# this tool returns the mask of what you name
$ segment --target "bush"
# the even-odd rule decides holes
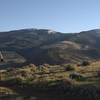
[[[29,67],[37,67],[33,64],[29,64]]]
[[[33,64],[29,64],[29,68],[30,67],[32,72],[37,72],[37,66],[36,66]]]
[[[69,65],[68,64],[65,70],[68,71],[72,71],[76,69],[72,66],[70,65]]]
[[[27,73],[25,71],[21,71],[21,76],[23,77],[27,77]]]
[[[40,64],[39,69],[43,75],[43,73],[49,73],[49,68],[45,66],[41,65]]]
[[[83,76],[78,74],[73,73],[68,76],[72,79],[79,80],[77,81],[83,80]]]
[[[88,61],[83,61],[82,64],[82,66],[86,66],[90,65],[90,62]]]

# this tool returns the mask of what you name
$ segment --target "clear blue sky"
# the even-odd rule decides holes
[[[5,31],[17,29],[30,28],[52,29],[53,30],[63,32],[77,32],[85,30],[95,29],[100,28],[100,0],[0,0],[0,31]]]

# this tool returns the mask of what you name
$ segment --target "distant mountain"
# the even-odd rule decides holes
[[[67,33],[56,32],[51,30],[45,29],[21,29],[23,30],[18,30],[6,32],[0,32],[0,51],[12,51],[16,52],[22,56],[26,59],[27,59],[27,63],[42,64],[46,63],[53,64],[74,63],[75,63],[79,62],[83,60],[99,60],[100,58],[100,29],[91,30],[89,31],[85,31],[78,33],[75,34]]]

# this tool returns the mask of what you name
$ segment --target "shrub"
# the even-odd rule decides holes
[[[72,71],[76,69],[72,66],[70,65],[69,65],[68,64],[65,70],[68,71]]]
[[[43,64],[44,67],[48,67],[49,69],[50,65],[48,64]]]
[[[39,69],[41,72],[42,73],[49,73],[49,68],[45,66],[41,65],[40,64]]]
[[[29,64],[29,67],[37,67],[33,64]]]
[[[83,80],[83,76],[78,74],[73,73],[68,76],[72,79],[79,80]]]
[[[27,77],[27,73],[25,71],[21,71],[21,76],[23,77]]]
[[[36,66],[33,64],[29,64],[29,68],[30,67],[32,72],[37,72],[37,66]]]
[[[86,66],[90,65],[90,62],[88,61],[83,61],[82,64],[82,66]]]

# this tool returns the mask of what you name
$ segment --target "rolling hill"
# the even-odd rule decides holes
[[[27,63],[33,63],[37,65],[46,63],[54,65],[55,64],[71,63],[75,63],[79,62],[83,60],[93,60],[91,61],[99,60],[100,58],[100,44],[99,46],[100,40],[100,30],[98,29],[88,31],[84,31],[79,33],[66,33],[56,32],[51,30],[45,29],[24,29],[20,30],[16,30],[7,32],[0,32],[0,51],[5,51],[10,52],[8,51],[13,51],[17,53],[24,58],[25,58]]]

